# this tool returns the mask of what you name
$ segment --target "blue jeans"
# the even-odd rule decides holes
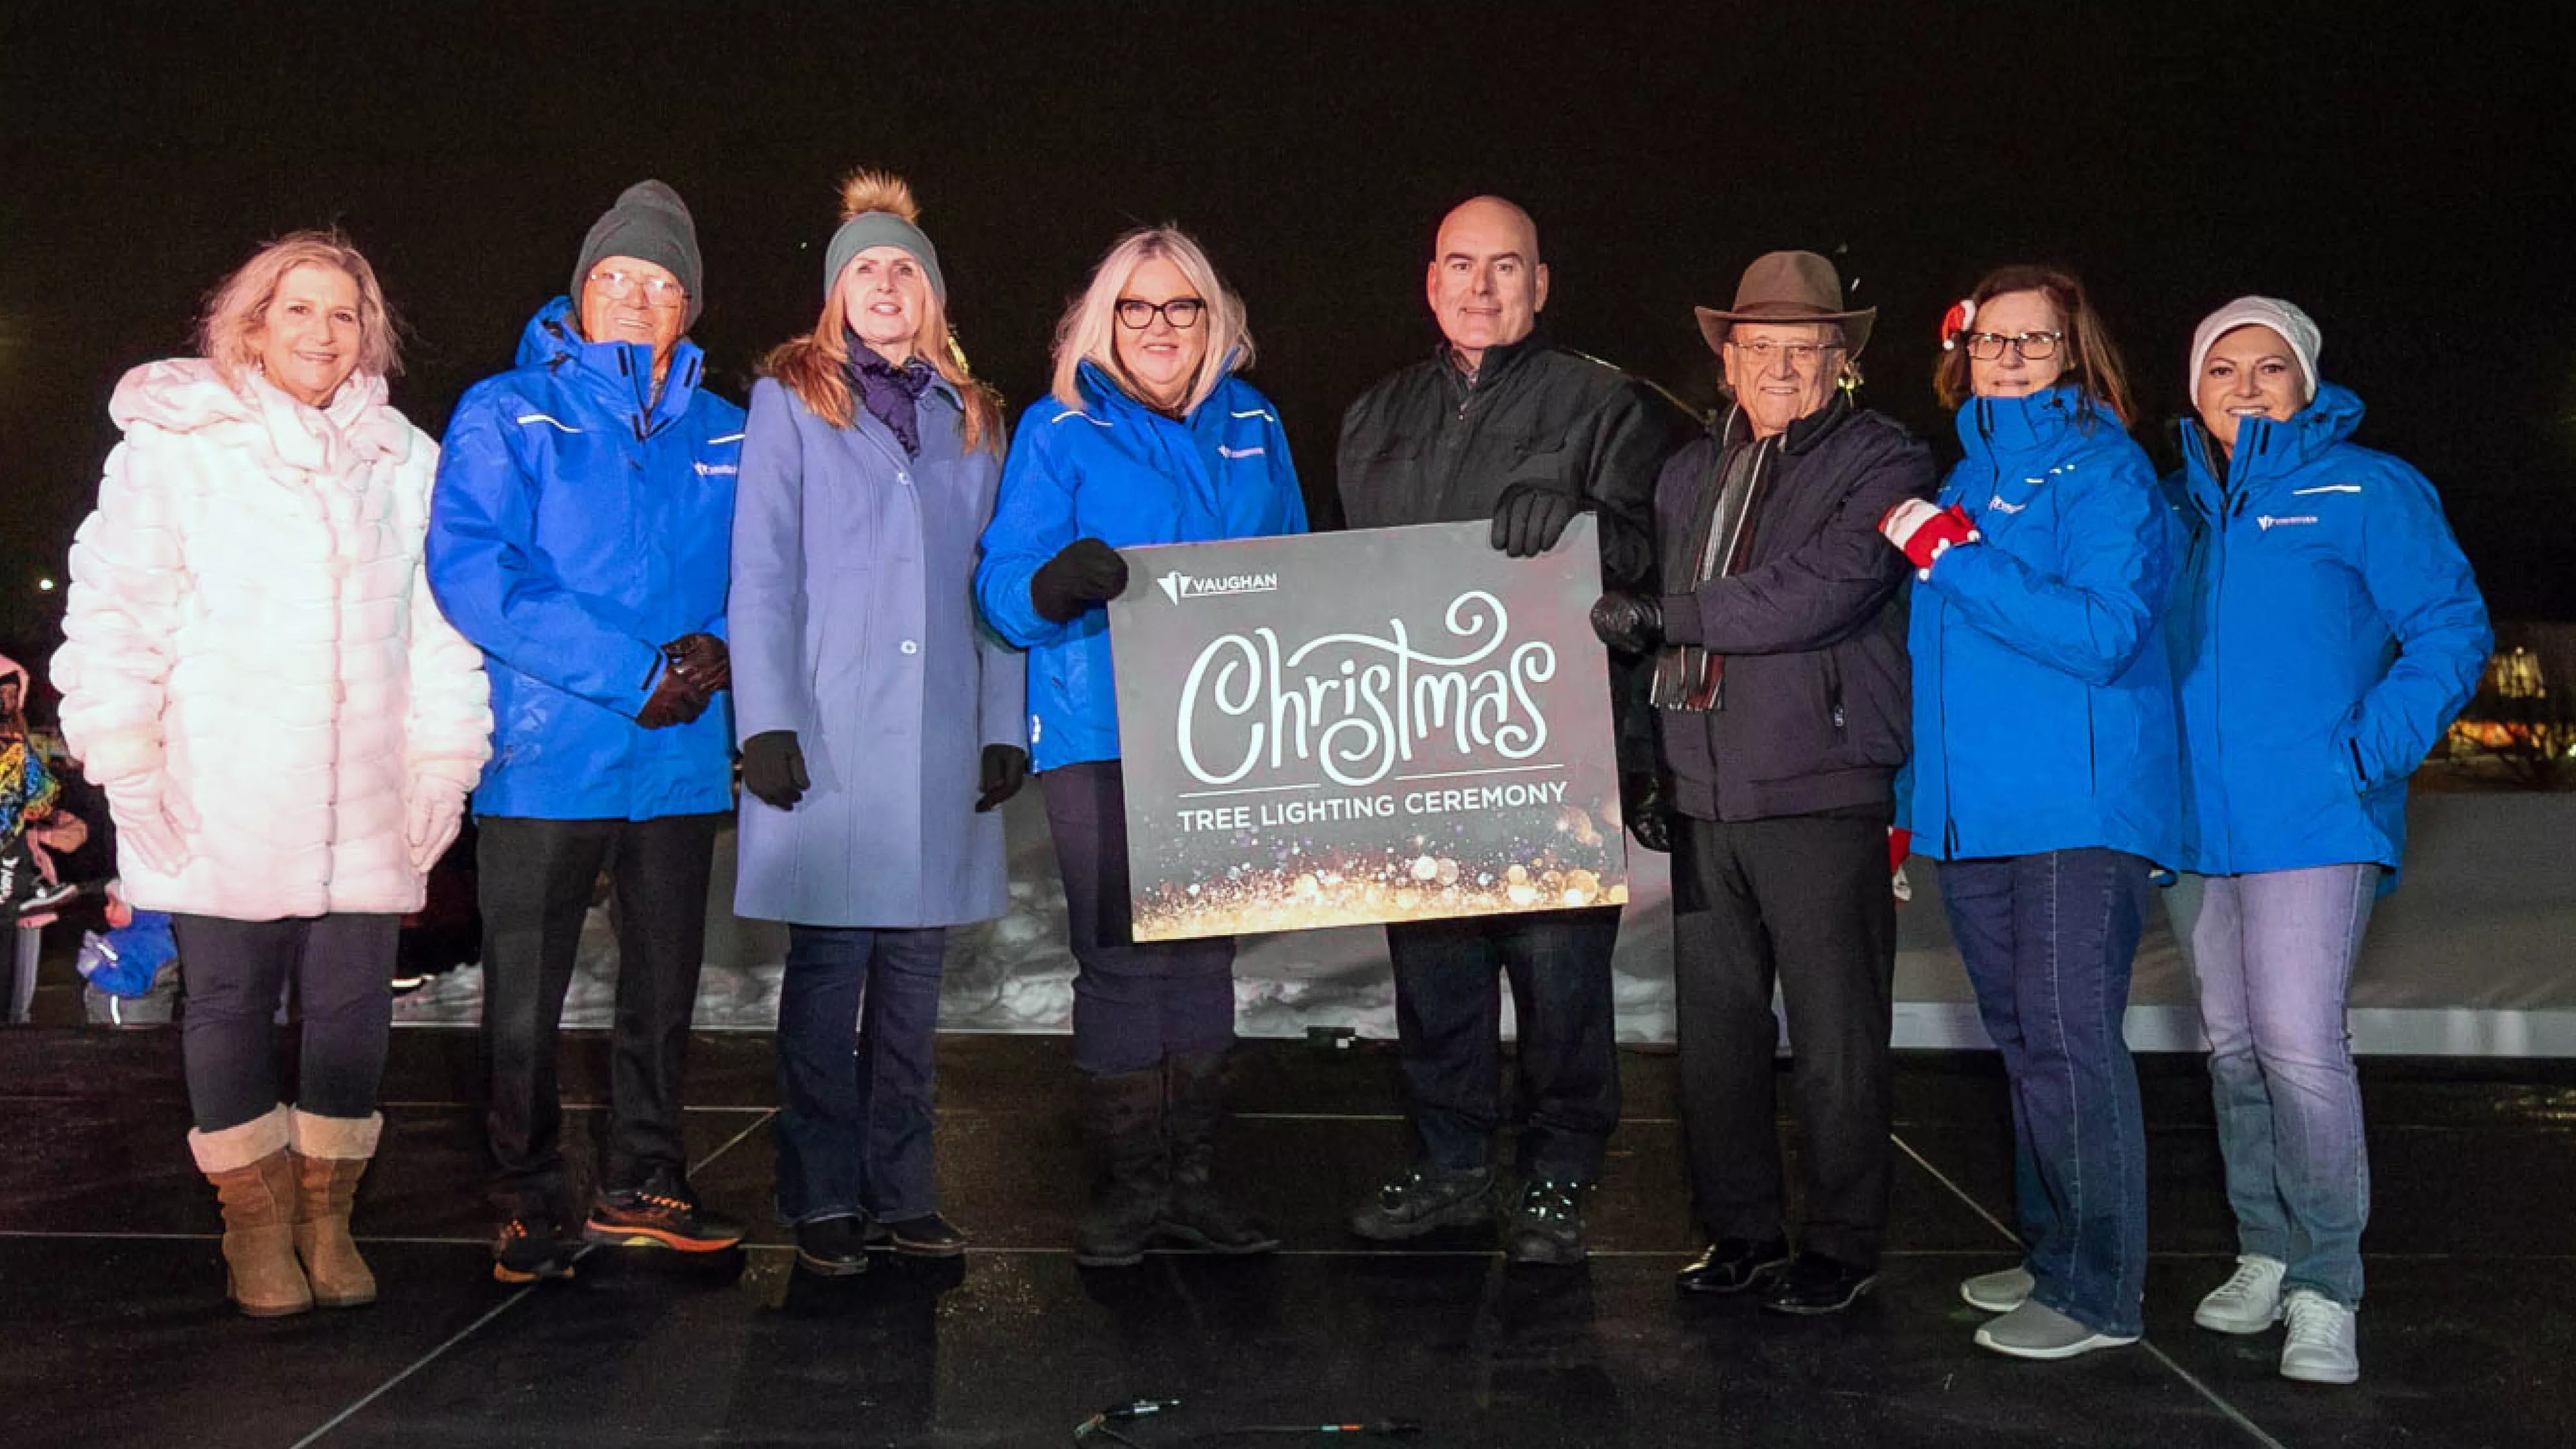
[[[2016,1210],[2038,1302],[2107,1335],[2133,1336],[2142,1332],[2146,1199],[2141,1109],[2134,1067],[2122,1033],[2132,963],[2143,925],[2149,866],[2138,856],[2102,847],[1943,863],[1939,873],[1945,906],[1985,1023],[2008,1072],[2015,1132]]]
[[[2186,953],[2197,979],[2228,1195],[2238,1223],[2240,1251],[2285,1262],[2285,1288],[2310,1288],[2348,1307],[2359,1307],[2364,1282],[2359,1243],[2367,1215],[2369,1188],[2362,1108],[2346,1020],[2346,992],[2374,901],[2381,867],[2366,863],[2193,879],[2201,894]]]
[[[898,1222],[937,1210],[933,1133],[934,1038],[946,932],[944,928],[881,930],[793,925],[778,1009],[778,1046],[782,1104],[778,1133],[777,1206],[789,1224],[860,1215]]]

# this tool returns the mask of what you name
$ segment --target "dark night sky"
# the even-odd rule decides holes
[[[1866,398],[1948,441],[1928,383],[1936,317],[1986,267],[2028,257],[2070,262],[2093,284],[2143,386],[2149,447],[2168,457],[2190,327],[2209,307],[2246,290],[2291,296],[2320,319],[2326,369],[2372,406],[2362,436],[2432,474],[2500,617],[2575,618],[2576,307],[2558,215],[2576,174],[2569,33],[2560,5],[1700,5],[1508,7],[1307,4],[564,7],[538,4],[129,6],[16,2],[0,17],[0,634],[27,641],[51,628],[36,579],[58,571],[113,436],[104,403],[124,368],[179,351],[202,293],[261,238],[336,221],[370,254],[413,334],[395,400],[433,434],[465,385],[507,365],[524,318],[563,287],[582,231],[625,182],[658,174],[692,203],[708,256],[708,308],[697,332],[726,391],[742,396],[759,353],[813,320],[837,176],[861,162],[903,171],[922,195],[969,354],[1020,405],[1043,387],[1050,326],[1096,254],[1128,224],[1172,218],[1197,231],[1248,302],[1262,357],[1251,376],[1282,404],[1312,496],[1326,496],[1337,416],[1357,390],[1431,345],[1419,283],[1437,214],[1480,189],[1510,194],[1537,214],[1554,276],[1553,331],[1706,404],[1709,367],[1689,306],[1724,301],[1751,256],[1782,245],[1831,251],[1881,315]]]

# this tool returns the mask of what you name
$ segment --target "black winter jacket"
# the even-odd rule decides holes
[[[1656,469],[1691,432],[1691,418],[1657,392],[1608,364],[1557,348],[1535,334],[1518,343],[1486,350],[1476,383],[1468,385],[1447,360],[1447,352],[1394,373],[1362,395],[1346,412],[1337,453],[1338,489],[1348,527],[1369,528],[1489,518],[1506,488],[1524,482],[1567,493],[1597,514],[1605,586],[1638,588],[1653,575],[1652,522]]]
[[[1932,496],[1939,478],[1929,448],[1891,418],[1855,408],[1839,393],[1826,409],[1791,426],[1759,503],[1749,559],[1738,573],[1689,588],[1687,580],[1663,580],[1666,637],[1726,656],[1717,707],[1706,713],[1656,711],[1677,809],[1694,818],[1737,821],[1873,807],[1892,809],[1892,777],[1908,755],[1910,731],[1910,673],[1901,587],[1909,570],[1904,557],[1877,532],[1879,519],[1902,499]],[[1739,412],[1732,412],[1666,463],[1657,486],[1658,525],[1686,537],[1700,520],[1691,517],[1730,440],[1750,437]]]

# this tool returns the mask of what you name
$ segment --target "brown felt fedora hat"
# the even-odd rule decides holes
[[[1694,309],[1704,338],[1714,352],[1726,342],[1732,324],[1739,322],[1805,323],[1839,322],[1844,326],[1846,355],[1856,357],[1865,347],[1877,309],[1844,310],[1840,278],[1831,260],[1813,252],[1792,250],[1767,253],[1750,265],[1743,275],[1731,309],[1699,307]]]

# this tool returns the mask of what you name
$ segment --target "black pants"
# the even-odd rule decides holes
[[[1735,823],[1678,818],[1673,857],[1676,985],[1683,1121],[1697,1220],[1709,1236],[1766,1240],[1783,1235],[1785,1213],[1774,1087],[1777,1026],[1771,1007],[1776,979],[1787,1017],[1798,1112],[1806,1146],[1800,1248],[1867,1269],[1876,1266],[1884,1241],[1890,1179],[1890,1039],[1895,928],[1884,819],[1808,816]]]
[[[337,913],[258,922],[174,912],[172,927],[186,991],[183,1037],[184,1068],[192,1114],[199,1131],[214,1132],[253,1120],[280,1105],[273,1026],[286,984],[293,981],[301,1027],[296,1088],[297,1105],[313,1115],[363,1119],[374,1112],[390,1041],[392,975],[399,933],[398,915]]]
[[[1060,766],[1038,776],[1068,903],[1069,947],[1078,964],[1072,1023],[1076,1066],[1090,1075],[1111,1075],[1153,1069],[1169,1057],[1222,1052],[1234,1042],[1233,937],[1134,943],[1122,762],[1108,759]]]
[[[1580,1183],[1594,1182],[1620,1112],[1611,963],[1621,913],[1614,907],[1388,925],[1387,935],[1395,982],[1401,1058],[1411,1113],[1427,1161],[1450,1170],[1484,1166],[1502,1115],[1499,1099],[1500,1001],[1497,971],[1509,979],[1516,1006],[1520,1081],[1527,1120],[1518,1160],[1524,1174]]]
[[[611,1118],[600,1185],[610,1190],[647,1186],[659,1173],[685,1174],[686,1159],[681,1134],[683,1068],[704,948],[705,907],[714,838],[726,815],[707,814],[634,821],[486,817],[478,823],[479,898],[485,925],[483,1010],[491,1089],[487,1129],[495,1170],[493,1204],[501,1215],[567,1214],[572,1205],[561,1145],[556,1039],[582,927],[602,865],[611,871],[619,960],[611,1045]]]

